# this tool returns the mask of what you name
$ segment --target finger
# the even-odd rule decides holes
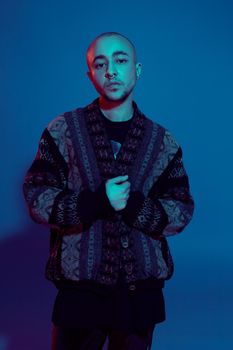
[[[129,194],[130,190],[131,189],[127,188],[121,193],[125,194]]]
[[[130,190],[131,185],[130,182],[126,181],[128,182],[125,182],[122,186],[124,187],[124,191]]]
[[[111,179],[112,183],[117,183],[124,182],[128,179],[128,175],[124,175],[126,176],[119,176],[115,178],[113,178]]]

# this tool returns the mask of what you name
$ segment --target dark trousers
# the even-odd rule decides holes
[[[54,327],[52,333],[52,350],[101,350],[108,336],[108,350],[150,350],[151,348],[153,333],[155,325],[147,329],[130,333],[114,330],[109,331],[105,329],[82,329],[70,329],[58,327]]]

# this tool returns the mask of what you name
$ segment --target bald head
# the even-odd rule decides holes
[[[114,42],[116,42],[120,40],[122,42],[127,46],[129,51],[130,51],[135,63],[136,63],[137,60],[136,55],[136,50],[134,44],[125,36],[119,33],[115,32],[105,32],[96,37],[91,43],[88,48],[86,54],[86,58],[87,64],[90,70],[91,60],[92,57],[93,59],[93,52],[97,44],[104,40],[104,38],[108,38],[109,39],[108,42],[111,41],[114,45]]]

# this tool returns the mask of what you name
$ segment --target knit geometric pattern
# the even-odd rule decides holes
[[[194,203],[190,193],[188,177],[182,162],[182,150],[168,130],[145,116],[133,101],[134,115],[123,143],[115,160],[111,144],[104,126],[97,99],[87,106],[68,112],[52,121],[43,132],[36,157],[25,178],[24,192],[31,216],[37,222],[51,226],[50,256],[46,266],[46,277],[51,281],[68,280],[76,281],[85,280],[94,280],[106,285],[114,285],[117,281],[119,269],[123,268],[126,284],[152,276],[159,279],[169,279],[173,272],[173,263],[166,237],[180,233],[192,219]],[[83,222],[81,212],[83,193],[88,190],[90,197],[94,195],[104,180],[128,173],[131,186],[131,192],[125,209],[111,214],[105,218],[91,218],[89,222]]]

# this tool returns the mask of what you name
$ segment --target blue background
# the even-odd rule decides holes
[[[231,349],[233,344],[233,266],[232,251],[233,237],[232,183],[233,53],[233,2],[225,0],[206,0],[116,1],[49,1],[9,0],[1,3],[0,13],[1,53],[0,57],[1,95],[1,151],[0,214],[1,218],[0,261],[0,350],[48,350],[50,346],[50,319],[53,302],[56,291],[53,285],[44,279],[44,267],[48,255],[49,235],[47,229],[32,222],[28,215],[22,194],[22,183],[25,172],[34,158],[40,136],[45,126],[59,114],[77,107],[85,106],[97,96],[86,75],[85,51],[88,45],[99,34],[106,31],[117,31],[129,37],[135,44],[143,70],[134,95],[139,107],[147,116],[168,128],[183,148],[185,166],[189,175],[191,189],[196,205],[194,219],[180,235],[168,238],[175,262],[175,274],[166,286],[167,321],[159,325],[154,335],[154,350],[189,350],[208,347],[213,350]]]

